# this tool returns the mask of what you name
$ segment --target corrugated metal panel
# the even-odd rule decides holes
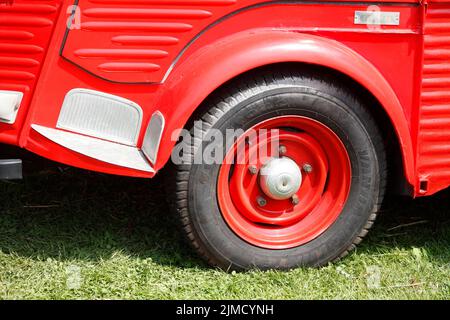
[[[57,15],[60,2],[59,0],[19,0],[0,4],[0,90],[11,90],[23,92],[25,96],[23,100],[25,104],[29,101],[31,93],[35,85]]]
[[[67,40],[63,49],[63,57],[96,76],[110,81],[124,83],[138,83],[161,82],[177,55],[189,41],[205,27],[225,13],[224,8],[232,9],[238,2],[237,0],[154,0],[150,1],[136,0],[80,0],[78,4],[81,16],[81,22],[80,29],[73,29],[68,32]],[[91,36],[95,31],[95,37]]]
[[[428,181],[431,189],[435,188],[434,179],[450,180],[450,4],[435,5],[429,5],[425,22],[424,49],[424,62],[419,130],[418,161],[418,172],[422,180]]]

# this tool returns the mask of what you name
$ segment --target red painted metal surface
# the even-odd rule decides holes
[[[419,181],[423,183],[421,193],[426,194],[432,194],[450,185],[450,4],[431,4],[427,10],[424,25],[424,58],[419,127],[417,170]]]
[[[56,19],[59,12],[60,1],[36,0],[18,0],[13,2],[0,3],[0,90],[9,90],[22,92],[24,96],[22,103],[22,107],[14,125],[0,124],[0,133],[2,142],[14,144],[18,144],[18,134],[22,128],[27,108],[31,100],[32,96],[47,49],[54,25]]]
[[[17,0],[0,2],[0,90],[18,90],[26,93],[15,125],[0,124],[0,142],[15,144],[48,158],[79,167],[113,174],[146,177],[150,174],[106,164],[60,147],[30,129],[32,123],[55,128],[62,103],[67,92],[74,88],[92,89],[120,96],[138,103],[143,108],[143,121],[138,146],[142,145],[145,129],[154,111],[160,111],[167,120],[155,169],[160,170],[169,158],[174,142],[171,138],[173,130],[184,126],[189,117],[207,96],[223,83],[244,72],[270,63],[295,62],[321,65],[348,75],[374,95],[390,118],[399,139],[407,181],[413,187],[415,196],[433,193],[450,185],[449,154],[449,94],[449,1],[418,2],[413,0],[385,1],[341,1],[298,2],[251,0],[80,0],[81,28],[67,32],[68,8],[75,4],[73,0]],[[366,10],[375,3],[381,11],[400,12],[400,25],[375,28],[354,24],[355,10]]]
[[[194,56],[189,64],[183,64],[174,74],[189,74],[200,67],[204,72],[200,74],[192,74],[193,82],[181,84],[179,78],[175,76],[165,84],[170,90],[160,101],[171,101],[173,93],[182,99],[177,103],[183,107],[169,110],[168,123],[169,130],[178,125],[174,122],[190,115],[191,112],[209,93],[207,88],[219,86],[224,82],[236,76],[242,71],[258,67],[262,65],[290,61],[296,61],[327,66],[348,75],[369,89],[384,105],[393,122],[399,136],[404,153],[404,163],[409,179],[414,179],[414,168],[413,147],[410,136],[409,123],[405,109],[408,104],[412,110],[414,102],[409,94],[409,99],[399,102],[398,93],[406,89],[405,81],[398,78],[393,82],[398,88],[396,96],[391,86],[375,67],[356,52],[337,42],[331,41],[315,35],[310,35],[269,30],[259,30],[232,36],[206,53],[201,52],[201,56]],[[375,43],[373,47],[365,44],[366,53],[371,50],[376,50],[378,59],[376,63],[387,64],[385,68],[394,68],[390,52],[380,50]],[[398,51],[398,55],[404,59],[404,63],[410,63],[411,71],[403,70],[406,74],[411,73],[414,68],[416,57],[408,51],[404,52]],[[405,45],[400,40],[411,38],[409,45],[413,45],[414,36],[399,37],[399,43],[395,43],[395,47],[400,48]],[[352,39],[357,43],[367,35],[362,34]],[[168,157],[170,150],[161,150],[161,157]],[[263,43],[270,47],[271,51],[265,50]],[[170,143],[170,137],[166,137],[165,143]],[[416,79],[411,81],[412,87]],[[391,69],[386,69],[390,74]]]
[[[120,168],[112,169],[99,165],[90,159],[74,153],[72,157],[58,147],[46,141],[29,130],[31,123],[53,127],[57,121],[59,108],[67,91],[75,87],[81,87],[99,90],[119,95],[139,103],[144,109],[144,127],[154,110],[160,110],[168,122],[155,169],[160,169],[170,156],[170,151],[174,143],[171,139],[172,130],[183,126],[189,116],[207,95],[224,82],[235,76],[252,68],[269,63],[290,61],[322,63],[350,74],[365,86],[371,87],[390,113],[401,138],[409,181],[415,181],[414,170],[413,148],[408,128],[410,124],[409,116],[414,109],[414,102],[410,90],[418,79],[414,76],[416,61],[420,57],[419,10],[413,6],[388,6],[392,10],[399,10],[405,18],[399,27],[382,27],[380,31],[375,32],[353,24],[354,11],[367,9],[366,5],[353,6],[309,4],[267,4],[257,8],[252,8],[231,16],[207,29],[183,51],[163,85],[120,85],[102,80],[61,59],[57,51],[49,51],[48,67],[44,68],[38,90],[41,94],[36,95],[28,121],[21,138],[21,144],[32,151],[55,160],[89,169],[118,174],[123,174],[124,170]],[[60,46],[64,39],[67,16],[62,15],[51,44],[55,48]],[[383,50],[379,47],[378,42],[387,37],[392,38]],[[399,66],[390,56],[393,50],[404,63]],[[407,76],[408,83],[396,76],[393,68]],[[48,83],[52,84],[52,95],[45,94]],[[141,172],[125,171],[128,175],[143,176]],[[305,33],[314,34],[314,43]],[[336,37],[340,42],[331,39]],[[242,1],[241,5],[249,3]],[[140,143],[142,142],[143,128]]]
[[[244,143],[246,135],[237,142],[228,153],[219,173],[218,184],[218,202],[225,220],[230,227],[237,235],[256,246],[272,249],[288,249],[304,244],[316,238],[331,226],[342,211],[350,190],[351,166],[347,151],[338,137],[327,127],[313,119],[294,116],[285,116],[264,121],[253,128],[249,146],[242,147],[237,145]],[[262,208],[255,199],[264,194],[258,182],[259,176],[249,172],[249,163],[254,164],[259,171],[270,157],[278,157],[278,150],[273,150],[273,139],[275,139],[288,150],[284,156],[294,160],[300,168],[306,163],[312,165],[313,171],[309,173],[303,172],[303,181],[297,194],[300,203],[294,204],[291,199],[277,201],[266,196],[267,202]],[[234,157],[245,159],[245,163],[233,164]],[[245,157],[237,154],[238,150],[245,150]],[[267,130],[268,134],[260,134],[260,130]],[[276,135],[271,135],[272,130],[278,131]],[[297,132],[287,131],[287,128],[297,130]],[[267,155],[260,150],[268,150]]]
[[[190,40],[204,28],[225,13],[236,9],[238,1],[234,0],[202,1],[187,1],[181,2],[177,0],[156,1],[132,1],[120,2],[112,0],[106,1],[80,0],[78,4],[81,15],[81,29],[74,29],[69,32],[62,52],[62,56],[73,63],[101,78],[122,83],[136,83],[161,82],[177,55]]]
[[[78,4],[81,22],[79,29],[75,28],[69,31],[63,44],[62,57],[88,72],[105,80],[121,83],[158,83],[163,81],[170,71],[176,59],[189,42],[206,28],[231,14],[235,14],[270,4],[271,1],[251,0],[181,1],[173,0],[142,2],[144,1],[80,0]],[[318,20],[312,18],[321,12],[311,9],[312,16],[300,15],[304,27],[311,21],[325,21],[324,17],[317,16]],[[337,29],[342,26],[348,25],[348,20],[331,19],[330,28]],[[341,11],[354,12],[336,5],[336,10]],[[390,30],[395,28],[383,27]],[[314,24],[310,27],[318,27]]]

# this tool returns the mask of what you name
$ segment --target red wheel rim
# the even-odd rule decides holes
[[[218,201],[221,212],[228,226],[241,238],[255,246],[271,249],[287,249],[300,246],[318,237],[334,223],[342,211],[350,192],[351,176],[351,166],[348,154],[342,142],[332,130],[314,119],[298,116],[282,116],[265,121],[253,127],[237,140],[228,152],[220,169],[218,179]],[[259,184],[259,177],[250,168],[258,170],[271,158],[278,157],[279,146],[283,146],[283,156],[290,158],[302,169],[302,183],[295,195],[299,203],[290,200],[276,200],[265,196]],[[266,202],[263,206],[256,200],[263,196]],[[305,165],[309,165],[312,171]]]

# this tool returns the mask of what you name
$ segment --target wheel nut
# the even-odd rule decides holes
[[[287,147],[283,145],[282,145],[279,147],[279,151],[280,155],[285,155],[287,152]]]
[[[255,165],[251,165],[250,167],[249,165],[249,169],[248,167],[250,173],[253,175],[257,174],[258,170],[256,166]]]
[[[305,173],[311,173],[313,171],[313,167],[309,164],[304,164],[303,167],[303,171],[304,169]]]
[[[292,204],[295,205],[299,204],[300,200],[298,196],[297,195],[293,195],[292,198]]]
[[[264,207],[267,203],[266,199],[261,196],[260,195],[257,199],[257,202],[260,207]]]

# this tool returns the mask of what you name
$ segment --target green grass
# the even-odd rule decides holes
[[[165,202],[161,178],[151,181],[101,175],[72,169],[63,171],[53,170],[34,175],[19,183],[1,183],[0,216],[0,298],[5,299],[362,299],[450,299],[450,192],[446,191],[432,198],[415,200],[393,199],[368,237],[357,250],[341,262],[319,269],[300,269],[287,272],[267,272],[227,273],[208,267],[191,252],[183,243]]]

